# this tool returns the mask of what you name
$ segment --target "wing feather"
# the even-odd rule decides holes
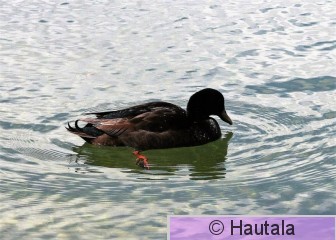
[[[150,112],[154,111],[159,108],[179,108],[179,107],[173,104],[165,102],[150,102],[152,103],[147,103],[138,105],[128,108],[120,110],[114,111],[93,112],[84,113],[84,115],[88,115],[93,114],[91,115],[96,115],[97,118],[111,119],[122,118],[130,118],[134,117],[143,113]]]

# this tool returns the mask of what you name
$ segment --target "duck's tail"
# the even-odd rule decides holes
[[[65,127],[68,131],[74,134],[79,136],[87,142],[90,143],[96,138],[104,134],[104,132],[94,127],[93,124],[89,123],[88,123],[83,127],[79,127],[78,123],[79,121],[80,120],[76,120],[74,124],[74,127],[70,125],[70,122],[68,122],[67,127]]]

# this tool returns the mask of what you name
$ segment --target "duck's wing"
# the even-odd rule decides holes
[[[181,108],[174,105],[174,107],[170,106],[158,106],[151,108],[151,111],[146,112],[133,117],[129,119],[129,122],[135,126],[135,129],[140,130],[157,133],[158,132],[163,132],[173,130],[180,129],[186,126],[187,122],[187,116],[186,111]]]
[[[153,112],[159,108],[163,108],[170,109],[178,108],[179,107],[175,105],[170,103],[164,102],[150,102],[152,103],[147,103],[120,110],[113,111],[93,112],[83,113],[86,115],[96,115],[97,118],[109,119],[124,118],[130,118],[135,117],[141,114],[149,112]]]
[[[85,139],[85,140],[99,137],[104,134],[115,138],[120,136],[123,134],[137,131],[156,132],[162,132],[183,127],[186,122],[186,111],[179,107],[173,104],[164,102],[152,102],[117,111],[102,112],[86,113],[96,115],[96,118],[84,118],[75,121],[74,128],[69,123],[67,128],[69,131]],[[87,124],[83,127],[79,127],[78,122],[84,122]]]
[[[119,135],[124,132],[133,130],[134,131],[144,130],[154,132],[161,132],[178,128],[186,124],[186,111],[179,107],[173,104],[165,102],[154,102],[140,105],[118,111],[95,113],[90,114],[96,114],[97,118],[85,118],[79,120],[89,124],[111,136],[117,134]]]
[[[88,124],[86,125],[94,128],[112,137],[117,137],[124,133],[125,131],[129,131],[134,129],[134,126],[126,119],[119,118],[117,119],[92,119],[89,118],[85,119],[80,119],[80,121],[85,122]]]

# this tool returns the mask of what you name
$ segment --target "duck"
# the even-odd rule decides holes
[[[186,110],[172,103],[161,101],[150,102],[115,111],[92,112],[84,113],[84,115],[93,115],[96,117],[84,117],[68,123],[66,129],[70,132],[82,138],[85,142],[95,145],[111,146],[115,147],[124,146],[130,147],[134,149],[133,153],[136,157],[136,164],[149,170],[149,165],[147,157],[141,154],[142,151],[153,149],[159,149],[183,147],[189,147],[201,145],[217,140],[221,137],[221,130],[217,120],[210,116],[217,116],[223,121],[231,125],[233,123],[226,111],[224,97],[222,93],[215,89],[210,88],[206,88],[192,94],[187,104]],[[79,124],[81,122],[86,124],[80,128]]]

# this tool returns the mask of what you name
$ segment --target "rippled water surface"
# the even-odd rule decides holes
[[[336,1],[255,1],[251,4],[244,1],[143,1],[126,3],[122,1],[75,1],[54,3],[16,0],[2,3],[0,9],[0,129],[0,235],[4,239],[166,239],[167,215],[182,214],[336,214],[335,193],[336,67],[336,5]],[[234,123],[232,127],[220,121],[223,139],[206,145],[190,148],[148,151],[151,167],[149,171],[136,167],[132,149],[88,146],[79,138],[68,133],[64,127],[67,121],[75,119],[90,108],[117,109],[153,100],[166,100],[185,107],[191,94],[205,87],[217,88],[225,95],[227,110]]]

